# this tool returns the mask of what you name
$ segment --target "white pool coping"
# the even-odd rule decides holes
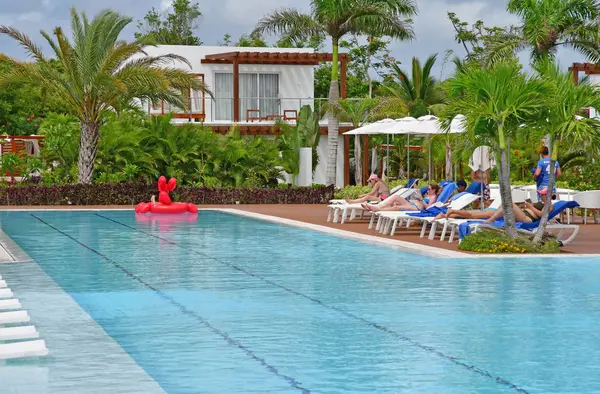
[[[247,211],[234,208],[212,208],[199,208],[199,211],[217,211],[246,217],[323,233],[343,238],[428,256],[442,258],[479,259],[483,257],[491,259],[537,259],[544,258],[548,259],[595,258],[600,258],[600,254],[579,254],[569,253],[547,254],[488,254],[466,253],[396,239],[358,233],[326,226],[308,223],[301,221]],[[9,237],[0,230],[0,264],[8,262],[31,262],[29,256]],[[18,212],[41,211],[64,211],[68,212],[75,211],[101,212],[106,211],[134,211],[134,207],[129,208],[97,208],[93,209],[79,208],[31,208],[1,209],[0,211],[14,211]],[[3,261],[3,249],[12,257],[12,261]]]

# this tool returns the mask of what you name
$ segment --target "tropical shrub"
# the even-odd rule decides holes
[[[490,231],[484,230],[467,235],[459,245],[459,249],[465,251],[469,251],[481,253],[558,253],[560,248],[558,242],[552,237],[546,235],[541,244],[536,244],[529,239],[521,236],[511,239],[507,234],[495,231]]]

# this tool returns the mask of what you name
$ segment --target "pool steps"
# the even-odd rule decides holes
[[[14,310],[21,309],[21,305],[18,299],[10,299],[6,300],[0,300],[0,313],[1,311]]]
[[[19,325],[30,322],[30,317],[27,312],[21,309],[21,304],[18,299],[13,298],[13,293],[7,285],[0,275],[0,360],[16,359],[20,358],[45,356],[49,353],[44,340],[39,339],[39,334],[34,325]]]
[[[13,294],[11,290],[9,289],[0,289],[0,299],[12,298],[13,296]]]
[[[35,339],[39,338],[39,334],[36,330],[34,326],[20,326],[18,327],[0,328],[0,341],[10,341],[24,339]]]
[[[33,340],[35,341],[19,342],[4,344],[0,345],[0,360],[20,358],[42,356],[48,355],[48,349],[46,348],[44,340]]]

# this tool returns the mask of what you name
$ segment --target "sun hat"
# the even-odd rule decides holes
[[[372,173],[368,179],[368,181],[375,180],[379,180],[378,175],[373,173],[373,175]]]

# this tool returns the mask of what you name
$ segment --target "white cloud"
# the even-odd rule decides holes
[[[173,3],[173,0],[161,0],[160,6],[159,7],[160,11],[164,11],[171,7]]]
[[[44,19],[44,15],[42,13],[38,12],[30,12],[19,15],[17,19],[18,21],[31,22],[39,22],[43,20]]]

